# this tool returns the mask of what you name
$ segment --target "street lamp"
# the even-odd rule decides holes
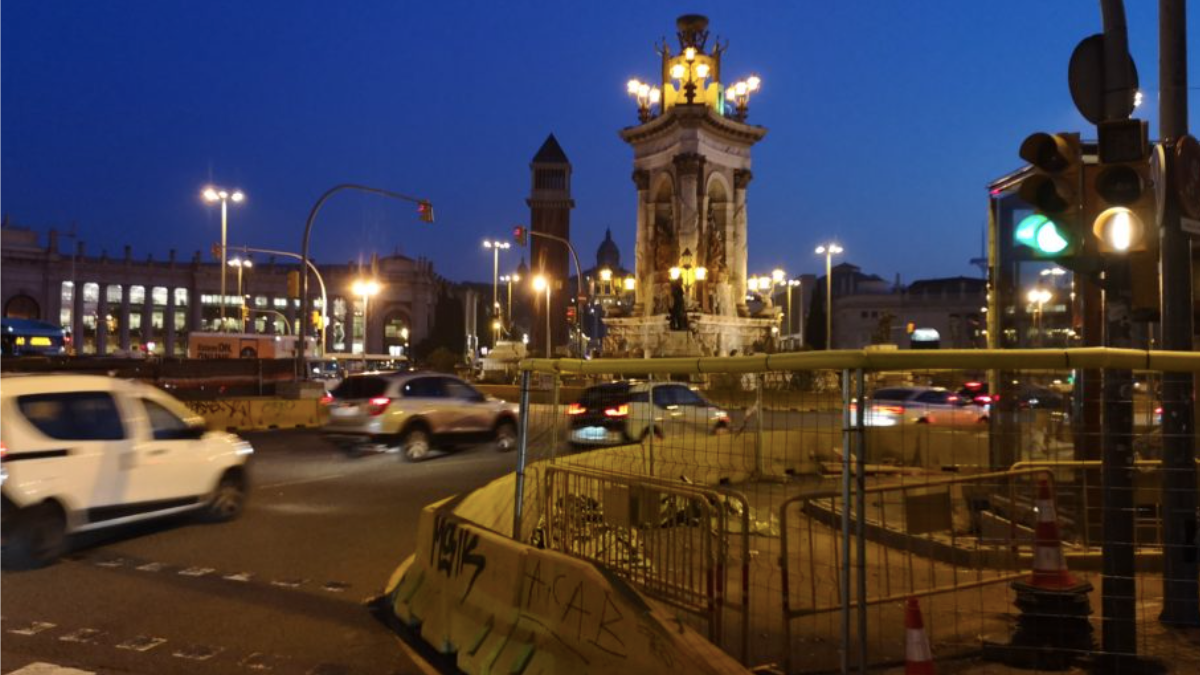
[[[221,202],[221,284],[220,289],[221,295],[220,312],[221,324],[224,328],[226,314],[226,264],[227,226],[227,202],[241,203],[246,197],[241,190],[235,189],[231,191],[211,185],[203,190],[202,196],[209,203]]]
[[[818,255],[825,254],[826,266],[827,292],[826,313],[826,342],[825,347],[827,350],[832,349],[832,286],[831,259],[833,255],[842,253],[844,249],[835,243],[824,244],[819,246],[814,250]]]
[[[679,88],[683,90],[687,105],[695,102],[697,89],[703,90],[704,86],[703,82],[711,75],[711,66],[708,60],[710,56],[698,61],[697,56],[701,56],[695,47],[689,46],[684,49],[683,60],[674,64],[669,71],[670,77],[679,83]]]
[[[505,310],[505,322],[511,326],[512,314],[512,290],[513,284],[518,282],[522,279],[519,274],[513,273],[513,274],[501,276],[499,280],[507,283],[507,302]]]
[[[363,328],[363,335],[362,352],[365,362],[365,356],[368,352],[368,306],[370,297],[377,295],[380,290],[380,286],[375,280],[355,280],[352,285],[352,292],[361,298],[362,304]]]
[[[243,270],[252,268],[254,263],[248,258],[235,257],[227,262],[227,266],[237,268],[237,290],[242,314],[241,318],[242,332],[246,332],[246,300],[243,291]]]
[[[1053,298],[1053,293],[1047,289],[1035,288],[1029,291],[1026,297],[1029,302],[1035,305],[1034,318],[1036,341],[1038,346],[1043,346],[1044,341],[1042,327],[1044,305]]]
[[[704,281],[707,276],[707,269],[702,266],[693,266],[694,258],[689,249],[685,249],[680,258],[680,266],[669,268],[669,275],[671,280],[681,280],[685,293],[690,298],[690,290],[696,281]]]
[[[547,278],[542,275],[538,275],[533,278],[533,287],[536,294],[545,291],[546,299],[546,341],[545,350],[547,359],[551,358],[551,322],[550,318],[551,308],[551,291],[550,284]]]
[[[786,282],[786,288],[787,294],[786,298],[787,306],[786,314],[787,328],[786,332],[789,336],[794,333],[793,328],[793,322],[791,321],[793,313],[792,294],[792,289],[796,287],[800,287],[802,283],[799,279],[788,279]],[[802,311],[800,316],[803,316]]]
[[[400,331],[400,336],[403,342],[403,355],[407,358],[409,358],[409,335],[410,335],[408,327],[402,327]]]
[[[661,98],[661,90],[657,87],[653,87],[636,79],[631,79],[627,84],[627,91],[637,102],[639,114],[639,119],[642,123],[649,121],[652,117],[651,106],[658,104]]]
[[[490,240],[483,240],[483,247],[492,250],[494,255],[493,284],[493,295],[492,316],[497,318],[500,314],[500,309],[498,297],[498,258],[500,250],[505,250],[510,248],[511,244],[507,242],[498,240],[494,241]]]
[[[743,122],[747,116],[750,97],[752,93],[758,91],[761,87],[761,79],[753,75],[745,80],[736,82],[726,88],[726,100],[735,105],[736,111],[734,119],[739,122]]]

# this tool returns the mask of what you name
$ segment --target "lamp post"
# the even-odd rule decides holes
[[[220,310],[221,326],[224,331],[226,313],[226,276],[227,218],[227,202],[241,203],[245,198],[244,192],[237,189],[231,191],[213,186],[209,186],[204,189],[202,196],[209,203],[221,202],[221,282],[220,289],[221,295]]]
[[[752,93],[758,91],[761,86],[761,79],[753,75],[745,80],[736,82],[726,88],[726,100],[735,105],[736,111],[733,119],[739,122],[743,122],[747,116],[749,99]]]
[[[653,118],[650,106],[658,104],[661,98],[661,90],[657,87],[653,87],[636,79],[632,79],[627,84],[627,92],[634,97],[637,102],[639,114],[639,121],[646,122]]]
[[[511,325],[512,315],[512,290],[513,284],[518,282],[522,279],[519,274],[513,273],[513,274],[501,276],[499,280],[507,283],[507,301],[505,309],[505,321],[506,325]]]
[[[546,341],[545,350],[547,359],[551,358],[551,344],[552,340],[551,333],[551,322],[550,318],[551,308],[551,287],[548,279],[542,275],[536,275],[533,280],[533,286],[536,294],[544,290],[546,297]]]
[[[369,299],[380,291],[380,286],[375,280],[356,280],[352,285],[352,292],[360,297],[362,302],[363,332],[362,354],[365,362],[365,357],[369,350],[368,345],[369,328],[368,325],[368,309]]]
[[[498,240],[483,240],[483,247],[493,251],[494,264],[493,271],[493,292],[492,315],[494,318],[500,316],[500,309],[498,297],[498,259],[500,250],[504,250],[510,248],[510,243]]]
[[[689,249],[685,249],[680,259],[680,263],[679,267],[672,267],[669,271],[670,280],[680,280],[684,288],[684,291],[690,301],[690,290],[696,281],[705,281],[707,274],[707,270],[704,266],[693,267],[694,258]]]
[[[794,334],[792,316],[793,318],[792,288],[801,286],[802,282],[797,279],[788,279],[786,282],[786,289],[787,293],[786,300],[787,305],[786,312],[786,324],[787,322],[786,334],[790,335]]]
[[[248,258],[235,257],[228,261],[227,265],[237,269],[237,291],[240,303],[241,317],[240,321],[241,327],[241,332],[246,332],[246,300],[243,291],[243,270],[252,268],[254,263]]]
[[[707,61],[697,61],[698,52],[696,48],[689,46],[684,49],[682,62],[675,63],[670,69],[669,73],[671,78],[677,81],[684,92],[686,104],[691,104],[695,102],[697,89],[703,89],[703,81],[709,77],[712,68]]]
[[[1043,319],[1044,305],[1053,298],[1053,294],[1048,289],[1034,288],[1029,291],[1027,295],[1027,299],[1031,304],[1035,305],[1034,316],[1034,326],[1037,346],[1044,346],[1044,340],[1042,327]]]
[[[818,246],[814,251],[819,255],[824,255],[826,263],[827,296],[826,309],[826,341],[825,348],[828,350],[832,349],[832,286],[831,259],[833,255],[842,253],[844,249],[835,243],[826,244]]]

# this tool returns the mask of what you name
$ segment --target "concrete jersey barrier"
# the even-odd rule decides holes
[[[383,599],[393,616],[442,653],[455,654],[458,668],[467,673],[578,672],[662,673],[671,671],[706,674],[747,672],[740,664],[692,630],[648,604],[631,586],[588,562],[520,543],[456,515],[459,497],[425,507],[420,518],[417,551],[394,572]]]
[[[326,410],[319,400],[308,399],[252,398],[229,398],[216,400],[191,400],[183,402],[193,411],[204,418],[209,428],[234,432],[239,431],[318,427],[325,421]]]

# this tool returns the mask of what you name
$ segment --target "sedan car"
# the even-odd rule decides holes
[[[68,535],[192,510],[211,521],[225,521],[240,515],[247,495],[247,460],[253,451],[250,445],[233,434],[205,429],[204,420],[165,392],[146,384],[101,376],[40,374],[36,375],[5,375],[0,390],[0,447],[4,564],[27,568],[52,562],[65,550]]]
[[[568,407],[569,429],[568,441],[575,447],[594,447],[618,445],[639,441],[652,434],[659,438],[715,434],[729,429],[729,415],[683,383],[658,383],[621,381],[592,386],[585,390],[579,400]]]
[[[398,372],[394,373],[370,373],[348,376],[324,400],[328,407],[329,417],[322,430],[325,437],[348,452],[356,452],[366,449],[397,450],[406,460],[424,459],[432,449],[492,441],[497,450],[508,451],[516,449],[518,406],[485,395],[457,377],[435,373]]]
[[[890,387],[877,390],[868,400],[864,416],[865,426],[884,427],[911,424],[926,424],[944,426],[962,426],[988,422],[988,409],[943,388],[937,387]]]

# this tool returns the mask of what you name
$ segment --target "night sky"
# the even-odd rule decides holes
[[[722,63],[727,81],[758,73],[764,88],[751,102],[749,121],[771,130],[754,150],[749,202],[751,272],[782,266],[792,274],[822,270],[814,245],[834,238],[848,250],[845,259],[889,280],[979,274],[967,261],[981,254],[988,181],[1020,166],[1016,151],[1023,136],[1038,130],[1095,132],[1075,110],[1067,86],[1067,63],[1077,42],[1102,27],[1095,0],[776,2],[240,2],[130,1],[112,2],[7,0],[0,14],[0,207],[18,225],[66,230],[74,223],[90,254],[118,255],[128,242],[139,259],[175,248],[185,259],[219,240],[219,212],[198,197],[208,181],[245,190],[249,201],[231,210],[229,243],[298,251],[305,218],[317,196],[336,183],[357,182],[428,198],[436,205],[437,224],[420,223],[413,206],[348,192],[333,199],[316,222],[312,245],[319,262],[344,262],[396,251],[428,258],[449,279],[491,281],[491,255],[480,242],[528,221],[529,162],[549,133],[554,133],[574,165],[572,235],[588,266],[608,226],[632,268],[636,194],[631,180],[632,154],[616,132],[638,122],[624,83],[658,75],[654,41],[674,38],[675,18],[684,13],[707,14],[712,34],[730,43]],[[1130,44],[1147,102],[1137,111],[1157,136],[1157,1],[1127,1]],[[1200,80],[1200,45],[1190,42],[1189,69],[1193,84]],[[502,257],[501,273],[517,265],[515,248]],[[1195,1],[1187,18],[1193,36],[1200,22]],[[1197,133],[1197,103],[1191,103],[1191,131]]]

